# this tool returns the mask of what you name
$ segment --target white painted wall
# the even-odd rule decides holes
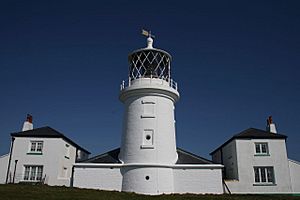
[[[173,193],[174,191],[173,169],[171,168],[161,166],[130,166],[126,167],[125,165],[121,170],[123,176],[122,187],[122,191],[133,192],[143,194],[148,194],[153,195],[167,193],[165,194]],[[150,178],[147,181],[146,177]]]
[[[285,143],[285,139],[236,139],[236,148],[238,172],[238,180],[234,181],[226,181],[232,193],[290,193],[292,189],[290,178],[289,168],[286,149]],[[256,185],[254,182],[254,166],[274,166],[275,181],[275,185]],[[269,156],[255,156],[255,142],[267,142],[269,147]]]
[[[155,165],[129,164],[130,165],[122,164],[105,164],[83,163],[76,163],[74,166],[74,187],[87,188],[106,190],[111,190],[131,192],[154,195],[160,194],[181,193],[197,193],[195,194],[203,193],[222,194],[223,192],[221,165]],[[146,178],[148,176],[148,181]]]
[[[13,174],[14,169],[15,165],[15,160],[18,160],[16,171],[15,182],[23,181],[24,171],[24,165],[43,165],[43,177],[46,175],[45,183],[49,185],[63,185],[70,186],[70,181],[72,166],[75,162],[76,152],[76,148],[69,144],[69,148],[68,159],[67,156],[67,148],[66,146],[67,142],[60,138],[47,138],[19,137],[15,137],[14,146],[12,153],[11,165],[10,169],[10,173]],[[30,147],[31,141],[43,141],[43,151],[42,155],[32,155],[28,154]],[[63,169],[65,166],[67,168],[67,172],[65,176],[63,174]]]
[[[230,141],[227,145],[222,148],[222,157],[223,163],[225,167],[225,174],[226,179],[234,179],[238,180],[239,178],[238,168],[237,153],[236,140]]]
[[[296,161],[289,159],[289,165],[291,180],[292,185],[292,189],[293,193],[300,193],[300,163]]]
[[[179,193],[184,194],[182,193],[210,194],[208,193],[215,194],[223,194],[222,176],[222,172],[221,168],[214,169],[210,168],[196,169],[198,168],[177,168],[175,169],[174,170],[174,193]]]
[[[104,166],[94,166],[90,167],[86,166],[82,167],[75,167],[74,170],[74,180],[73,185],[74,187],[85,188],[96,189],[121,191],[122,185],[122,175],[120,169],[120,167],[113,165],[108,165]]]
[[[0,184],[4,184],[6,180],[7,169],[8,167],[9,154],[4,155],[0,156]]]
[[[174,105],[179,97],[178,91],[171,87],[167,81],[155,78],[139,78],[131,82],[131,85],[121,91],[120,95],[120,99],[124,104],[125,108],[122,139],[119,158],[124,164],[170,165],[176,163],[178,156],[176,150],[175,123],[174,111],[175,109]],[[121,171],[123,176],[122,191],[129,191],[146,194],[150,194],[169,193],[173,191],[173,171],[164,167],[149,167],[143,166],[131,167],[123,167]],[[151,136],[149,140],[145,139],[147,135]],[[145,180],[145,176],[149,176],[149,180]]]
[[[132,81],[131,85],[122,91],[121,90],[120,98],[125,107],[122,140],[119,158],[125,163],[150,163],[171,164],[175,164],[177,159],[176,146],[175,131],[174,104],[179,97],[179,93],[174,89],[170,87],[168,82],[162,79],[148,78],[142,78]],[[145,139],[143,133],[146,130],[153,130],[153,146],[149,145],[144,148],[143,147]],[[148,109],[152,112],[147,112],[148,107],[153,107]]]

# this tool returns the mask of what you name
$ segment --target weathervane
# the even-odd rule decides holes
[[[152,49],[153,47],[153,39],[151,38],[155,38],[155,36],[151,34],[151,31],[147,31],[143,29],[142,30],[142,35],[146,36],[147,38],[147,47],[148,49]]]
[[[155,36],[151,34],[151,31],[148,31],[144,29],[142,29],[142,35],[152,38],[155,38]]]

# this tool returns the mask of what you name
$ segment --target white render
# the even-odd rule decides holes
[[[119,158],[124,164],[137,163],[164,164],[175,164],[177,160],[175,133],[174,104],[179,97],[178,91],[170,87],[168,82],[160,79],[141,78],[136,80],[132,81],[131,85],[122,91],[120,98],[125,105],[124,128],[122,138],[121,150]],[[164,168],[137,168],[125,167],[123,177],[123,191],[140,191],[143,193],[156,193],[156,191],[162,191],[165,193],[169,193],[173,192],[173,172]],[[143,133],[148,131],[151,138],[150,142],[146,140],[147,136]],[[150,176],[149,183],[145,184],[145,177]],[[150,107],[148,112],[146,106]],[[162,182],[163,180],[164,184],[158,184]]]
[[[6,181],[6,174],[8,165],[9,155],[10,154],[6,154],[1,156],[0,157],[0,184],[4,184]]]
[[[120,168],[121,168],[121,165],[115,164],[116,165],[104,164],[82,164],[78,163],[74,165],[74,179],[73,186],[81,188],[100,189],[104,190],[121,191],[122,187],[122,176]]]
[[[220,165],[202,166],[198,165],[200,166],[192,166],[189,168],[181,167],[177,167],[174,171],[174,192],[182,194],[186,193],[207,194],[223,194],[223,190],[222,175],[222,171],[220,167]]]
[[[34,129],[33,128],[33,124],[31,122],[27,121],[25,121],[22,128],[22,131],[26,131]]]
[[[273,140],[259,139],[253,139],[251,140],[236,140],[238,173],[239,175],[238,179],[240,184],[235,188],[234,182],[230,182],[229,188],[231,185],[232,187],[231,191],[237,193],[241,192],[254,193],[264,193],[268,192],[273,193],[291,193],[291,187],[290,176],[288,168],[288,162],[286,148],[285,144],[285,140],[279,140],[271,139]],[[254,185],[254,173],[253,166],[273,166],[275,170],[275,176],[276,184],[272,186],[264,186]],[[255,156],[254,142],[268,142],[269,146],[270,156]]]
[[[287,155],[285,139],[234,139],[217,151],[212,154],[213,161],[224,164],[225,168],[225,182],[229,189],[229,192],[226,188],[226,192],[237,193],[276,193],[280,194],[289,193],[296,193],[300,191],[300,167],[299,162],[288,160]],[[274,177],[275,181],[274,184],[265,184],[255,183],[254,174],[254,167],[274,167]],[[267,143],[269,154],[267,155],[257,155],[255,152],[255,143]],[[221,161],[221,153],[222,157],[222,162]]]
[[[45,184],[52,185],[62,185],[69,186],[72,168],[73,163],[75,163],[76,152],[76,148],[62,139],[63,138],[49,138],[15,137],[14,145],[12,153],[10,171],[9,176],[11,180],[14,172],[15,164],[15,160],[18,160],[16,169],[15,178],[14,182],[16,183],[24,181],[24,170],[26,165],[38,165],[43,166],[43,177],[45,177]],[[30,154],[30,147],[31,141],[43,141],[43,150],[41,155]],[[69,145],[69,151],[67,154],[66,144]],[[66,172],[63,172],[64,168],[66,168]]]
[[[288,160],[289,164],[290,174],[291,178],[292,190],[293,193],[300,193],[300,162],[298,162],[290,159]]]
[[[157,194],[163,194],[178,193],[182,194],[186,193],[207,194],[223,194],[222,175],[222,166],[213,164],[209,165],[161,165],[139,164],[105,164],[83,163],[76,163],[74,166],[74,186],[81,188],[101,189],[105,190],[118,191],[132,190],[137,193],[154,195]],[[145,180],[144,175],[147,174],[150,176],[150,180]],[[152,179],[153,176],[157,176],[161,179]],[[172,179],[169,178],[169,173],[173,174]],[[129,178],[124,180],[125,175],[129,175]]]

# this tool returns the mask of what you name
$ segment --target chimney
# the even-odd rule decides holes
[[[22,131],[26,131],[34,129],[33,128],[32,120],[32,116],[29,114],[27,114],[27,116],[26,120],[23,125]]]
[[[275,133],[276,135],[277,132],[276,127],[272,119],[272,116],[269,116],[267,120],[267,125],[266,129],[268,132]]]

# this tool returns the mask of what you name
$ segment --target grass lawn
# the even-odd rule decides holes
[[[8,185],[0,185],[0,200],[33,200],[37,199],[44,200],[81,200],[85,199],[90,200],[96,200],[101,199],[105,200],[128,199],[132,200],[139,199],[144,200],[148,199],[159,200],[184,200],[188,199],[217,200],[279,200],[288,199],[286,200],[300,199],[300,197],[284,195],[194,195],[190,194],[178,195],[180,194],[172,195],[166,195],[152,196],[140,195],[132,193],[118,192],[103,191],[97,190],[83,189],[64,187],[57,187],[42,185],[23,185],[17,184],[13,185],[12,184]]]

